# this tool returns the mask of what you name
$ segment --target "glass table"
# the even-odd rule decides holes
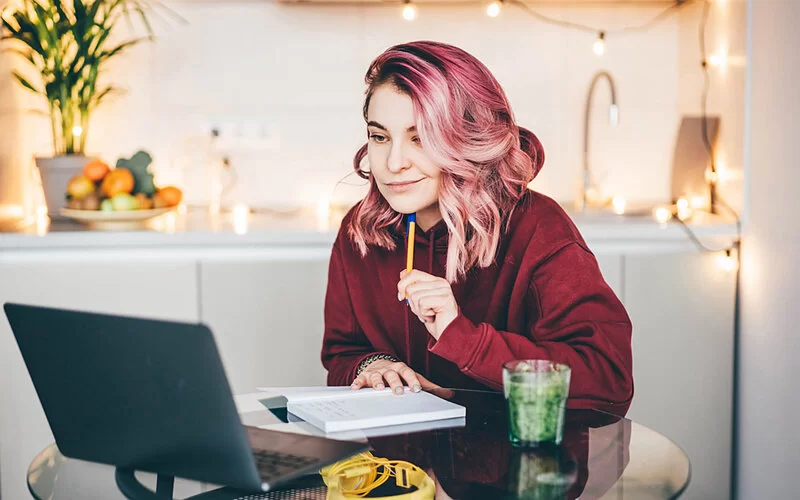
[[[376,456],[410,462],[425,470],[436,484],[436,499],[532,499],[613,498],[666,499],[679,497],[690,481],[690,463],[685,453],[671,440],[655,431],[625,418],[590,410],[568,410],[563,441],[559,447],[528,449],[513,448],[508,440],[506,403],[501,393],[443,389],[440,395],[467,407],[466,423],[462,426],[396,434],[390,432],[367,438]],[[114,467],[106,465],[65,458],[52,443],[33,459],[27,474],[27,484],[34,498],[51,500],[85,498],[126,499],[117,484]],[[307,500],[326,499],[326,489],[319,475],[307,477],[286,490],[254,494],[178,478],[174,485],[174,498],[191,498],[195,500],[266,499]],[[136,478],[142,485],[156,491],[156,474],[136,472]],[[160,498],[145,490],[143,498]]]

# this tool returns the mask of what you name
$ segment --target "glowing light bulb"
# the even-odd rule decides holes
[[[47,214],[48,210],[46,206],[38,206],[36,209],[36,234],[39,236],[43,236],[47,234],[50,224],[50,220]]]
[[[416,18],[417,10],[415,5],[409,1],[407,1],[403,9],[402,15],[404,19],[408,21],[412,21]]]
[[[236,204],[233,209],[233,217],[234,233],[241,235],[247,233],[248,229],[249,207],[244,204]]]
[[[625,213],[626,202],[625,198],[617,196],[613,196],[611,201],[614,213],[621,215]]]
[[[737,263],[736,259],[732,255],[730,249],[721,254],[717,258],[717,263],[719,267],[728,272],[735,270],[737,267]]]
[[[677,212],[677,217],[682,221],[687,219],[692,216],[692,210],[688,199],[682,197],[677,200],[676,204]]]
[[[78,137],[79,137],[82,135],[83,131],[82,127],[78,125],[77,125],[72,128],[72,130],[73,136]]]
[[[665,207],[656,207],[653,212],[653,216],[659,223],[663,224],[667,222],[672,216],[671,210]]]
[[[708,60],[709,64],[715,67],[719,67],[723,66],[726,62],[727,58],[725,54],[718,53],[710,56]]]
[[[330,224],[330,204],[329,200],[325,199],[320,199],[317,203],[316,209],[317,223],[320,230],[329,230]]]
[[[732,169],[731,170],[724,161],[720,160],[721,161],[716,162],[715,166],[717,182],[722,182],[720,183],[729,182],[735,180],[737,177]]]
[[[601,31],[598,36],[594,43],[593,48],[594,53],[599,56],[603,55],[605,51],[605,33]]]
[[[177,225],[177,215],[173,210],[163,215],[161,219],[163,226],[161,230],[167,233],[175,233]]]
[[[706,208],[706,198],[701,195],[693,195],[690,199],[690,205],[692,209],[699,210]]]
[[[501,9],[501,5],[499,1],[493,1],[488,5],[486,13],[490,17],[497,17],[500,13]]]

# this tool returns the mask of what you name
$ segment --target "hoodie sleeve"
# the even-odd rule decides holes
[[[375,350],[359,326],[355,316],[346,281],[341,250],[342,232],[333,245],[329,268],[324,313],[325,326],[321,356],[323,366],[328,370],[327,385],[332,386],[350,385],[355,378],[358,365],[368,356],[382,352]]]
[[[456,364],[463,373],[497,390],[502,390],[502,365],[514,359],[548,359],[569,365],[572,371],[568,404],[570,408],[597,409],[620,415],[627,413],[633,394],[631,339],[632,325],[622,304],[605,281],[592,253],[575,241],[563,246],[537,266],[533,273],[525,305],[528,318],[527,331],[522,334],[497,330],[488,323],[474,324],[461,313],[443,332],[438,341],[431,340],[429,351]]]

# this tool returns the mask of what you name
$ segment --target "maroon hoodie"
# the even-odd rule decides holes
[[[345,231],[351,221],[352,211],[344,218],[332,251],[324,313],[325,327],[321,360],[328,371],[328,385],[349,385],[355,379],[357,366],[367,356],[377,353],[390,353],[430,380],[444,387],[502,390],[502,364],[513,359],[548,359],[569,365],[572,370],[568,407],[604,410],[624,416],[633,396],[631,340],[632,325],[623,305],[602,276],[596,260],[570,218],[555,201],[531,190],[522,197],[512,215],[509,230],[502,236],[494,264],[486,268],[476,268],[451,286],[461,313],[435,341],[405,302],[396,298],[400,271],[405,268],[405,234],[396,235],[397,248],[393,251],[372,247],[364,258]],[[443,220],[427,231],[418,230],[415,239],[414,268],[444,278],[449,232]]]

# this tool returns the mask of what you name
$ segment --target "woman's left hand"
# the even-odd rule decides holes
[[[400,280],[398,284],[398,299],[403,300],[407,297],[410,308],[425,325],[429,333],[437,340],[445,329],[457,316],[459,312],[458,306],[454,297],[450,283],[445,279],[428,274],[418,270],[412,270],[410,274],[403,270],[400,274]]]

